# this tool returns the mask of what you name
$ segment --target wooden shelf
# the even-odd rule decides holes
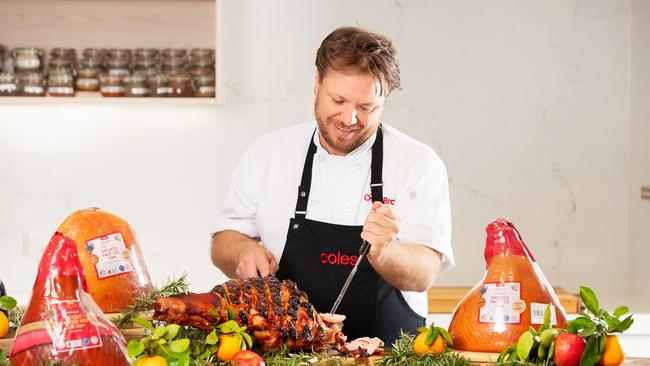
[[[92,104],[131,105],[139,105],[143,106],[154,105],[168,105],[177,106],[181,105],[194,106],[221,106],[222,104],[217,98],[189,98],[167,97],[103,97],[97,92],[77,92],[76,96],[72,97],[54,97],[50,96],[40,97],[17,97],[19,96],[0,97],[0,105],[38,105],[77,104],[85,105]]]
[[[98,48],[215,48],[216,98],[141,98],[137,101],[126,100],[131,98],[76,97],[72,98],[37,97],[29,98],[0,97],[0,104],[48,104],[75,103],[158,104],[221,105],[223,85],[221,41],[220,0],[7,0],[3,0],[0,10],[0,43],[10,48],[23,47],[35,47],[44,48],[47,54],[53,47],[75,48],[79,57],[85,47]]]

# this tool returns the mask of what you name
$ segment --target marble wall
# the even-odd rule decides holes
[[[647,127],[648,109],[632,109],[634,117],[630,122],[630,72],[648,72],[647,56],[630,66],[630,2],[613,0],[575,1],[355,1],[226,1],[222,2],[225,105],[221,107],[169,105],[165,106],[0,104],[0,275],[23,302],[28,298],[39,255],[54,229],[74,209],[97,205],[124,217],[136,228],[155,282],[187,270],[194,291],[204,291],[223,279],[223,275],[211,266],[208,253],[210,230],[223,199],[230,174],[240,154],[253,139],[269,131],[312,118],[313,59],[316,48],[326,34],[340,25],[359,25],[391,36],[400,53],[404,89],[390,97],[384,120],[433,147],[448,165],[453,215],[453,243],[458,267],[440,276],[439,285],[473,285],[483,273],[484,226],[500,216],[515,222],[551,282],[574,292],[581,283],[593,287],[608,305],[618,305],[643,286],[634,276],[649,274],[633,253],[647,251],[647,237],[636,236],[650,207],[632,202],[643,165],[636,155],[644,141],[634,132]],[[647,44],[648,17],[634,15],[639,27],[632,35],[633,46]],[[648,92],[639,80],[632,94]]]

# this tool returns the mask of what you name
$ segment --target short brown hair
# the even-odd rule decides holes
[[[363,72],[369,72],[380,80],[380,95],[384,94],[385,89],[388,96],[394,89],[401,90],[399,63],[396,50],[393,46],[391,40],[380,34],[374,33],[355,27],[343,27],[335,30],[323,40],[317,52],[315,64],[321,80],[329,69],[340,70],[351,67]]]

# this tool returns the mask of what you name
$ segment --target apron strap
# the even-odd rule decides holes
[[[300,220],[304,219],[306,216],[309,197],[311,184],[313,161],[317,148],[314,142],[315,130],[311,138],[302,173],[301,182],[298,188],[298,197],[294,217]],[[370,185],[373,202],[378,201],[383,203],[383,183],[382,179],[383,165],[383,134],[381,123],[377,129],[375,142],[373,143],[372,150],[371,173],[371,181]]]

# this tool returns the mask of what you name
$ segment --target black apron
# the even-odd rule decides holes
[[[317,149],[312,137],[303,169],[294,218],[290,219],[288,234],[276,277],[280,279],[291,279],[306,293],[318,312],[329,312],[348,275],[357,261],[362,240],[360,235],[364,226],[349,226],[332,224],[306,219],[306,214],[311,183],[313,159]],[[400,291],[384,281],[364,258],[339,307],[337,313],[347,316],[344,324],[343,333],[347,335],[349,340],[365,336],[381,338],[388,347],[399,337],[400,330],[411,333],[425,324],[425,319],[413,311],[403,297]],[[372,201],[383,202],[382,175],[383,153],[383,136],[381,126],[377,130],[376,139],[372,147],[371,183]]]

